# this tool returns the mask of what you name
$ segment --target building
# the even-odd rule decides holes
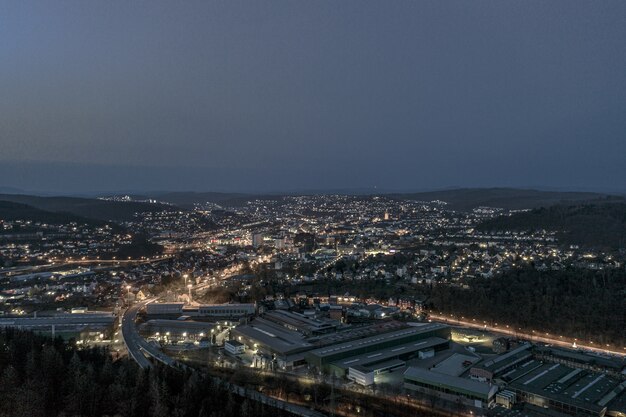
[[[349,376],[349,368],[358,367],[369,370],[374,376],[395,370],[405,365],[405,361],[415,357],[422,359],[422,352],[430,352],[434,355],[434,351],[446,349],[449,347],[449,340],[437,337],[433,337],[422,340],[392,346],[372,352],[348,357],[332,363],[327,368],[337,376]]]
[[[248,324],[238,326],[231,330],[231,336],[248,347],[257,351],[257,353],[276,358],[278,366],[283,369],[290,370],[294,368],[305,364],[304,357],[304,353],[316,347],[307,341],[303,334],[285,327],[281,325],[263,318],[256,318]]]
[[[107,332],[112,329],[116,317],[110,313],[100,313],[92,312],[85,314],[80,313],[70,314],[64,314],[47,317],[26,317],[4,318],[0,318],[0,328],[9,327],[39,332],[50,332],[53,336],[58,333],[64,333],[67,335],[82,335],[87,337]]]
[[[181,315],[185,303],[157,303],[153,302],[146,305],[146,313],[150,316]]]
[[[245,345],[242,343],[236,340],[228,340],[230,341],[226,341],[224,347],[226,352],[229,353],[233,355],[237,355],[241,354],[245,352]]]
[[[408,367],[404,374],[404,386],[407,390],[411,391],[440,396],[451,401],[458,401],[465,404],[480,408],[488,408],[495,400],[495,396],[498,390],[497,386],[465,378],[447,375],[415,367]]]
[[[327,346],[307,352],[305,356],[306,363],[320,370],[333,371],[344,376],[346,368],[337,365],[344,359],[343,365],[357,364],[355,362],[346,364],[345,360],[352,360],[358,356],[368,356],[368,354],[382,354],[391,355],[389,359],[400,356],[404,352],[400,350],[394,352],[390,350],[399,348],[404,345],[409,346],[413,343],[413,348],[405,348],[416,354],[419,350],[431,348],[444,349],[448,347],[450,335],[450,328],[443,324],[432,323],[420,326],[406,328],[346,342]],[[433,345],[424,341],[430,338],[434,339]],[[414,342],[425,342],[418,346]]]
[[[349,368],[347,378],[361,385],[365,386],[369,386],[374,384],[375,380],[375,373],[371,369],[358,365]]]
[[[626,358],[620,358],[622,359],[603,357],[595,354],[591,354],[553,347],[542,346],[534,348],[534,355],[537,359],[541,359],[553,363],[559,363],[571,367],[597,372],[604,372],[619,377],[626,368]]]
[[[254,315],[256,311],[256,307],[255,304],[250,303],[246,304],[221,304],[199,305],[196,307],[185,307],[182,312],[191,316],[228,318],[237,317],[242,317]]]
[[[178,316],[185,315],[193,317],[228,318],[243,317],[255,314],[256,310],[255,304],[218,304],[196,305],[186,305],[183,303],[150,303],[146,305],[146,311],[149,316]]]
[[[263,245],[264,241],[264,237],[262,233],[253,233],[252,236],[252,245],[255,249],[260,247]]]
[[[514,393],[517,402],[522,402],[576,416],[621,416],[626,415],[626,382],[605,373],[591,372],[580,368],[576,369],[557,363],[545,363],[535,358],[506,373],[504,378],[508,383],[506,389]]]
[[[149,336],[163,336],[167,335],[173,340],[177,340],[181,338],[197,339],[198,340],[203,338],[209,336],[214,329],[214,325],[211,323],[191,321],[192,320],[176,320],[154,319],[140,325],[140,329],[143,334],[147,334]]]
[[[500,355],[495,358],[479,364],[470,369],[470,377],[479,381],[492,381],[494,378],[499,376],[514,368],[519,364],[527,360],[532,357],[531,349],[531,345],[527,343],[506,353]]]
[[[263,316],[263,318],[281,325],[291,330],[297,331],[307,336],[312,335],[318,335],[326,333],[334,332],[341,323],[339,321],[324,319],[319,319],[302,314],[289,311],[279,310],[275,310],[267,312]]]

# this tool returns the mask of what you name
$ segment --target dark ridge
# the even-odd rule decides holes
[[[478,226],[478,230],[486,232],[511,230],[512,231],[528,231],[545,230],[556,231],[560,243],[567,245],[578,245],[582,247],[615,250],[626,248],[626,203],[610,200],[596,200],[585,204],[569,205],[557,205],[545,208],[538,208],[530,211],[492,219],[484,222]]]
[[[18,203],[25,204],[44,211],[68,213],[83,217],[101,220],[114,221],[128,221],[134,218],[135,213],[142,212],[169,211],[177,211],[181,208],[163,204],[156,204],[141,202],[127,202],[93,199],[70,197],[41,197],[28,195],[14,194],[0,194],[0,200],[8,201]]]
[[[39,209],[25,204],[6,201],[0,201],[0,220],[11,221],[21,220],[52,224],[65,224],[73,222],[80,224],[88,224],[94,226],[102,226],[108,224],[105,221],[90,219],[70,213],[58,212],[51,212]]]
[[[460,211],[469,211],[474,208],[483,206],[500,208],[512,210],[546,207],[562,203],[571,203],[592,200],[609,197],[624,201],[623,197],[591,192],[573,192],[543,191],[528,189],[500,188],[469,188],[467,189],[459,189],[413,193],[384,194],[388,197],[407,200],[429,201],[440,200],[448,203],[448,208]]]

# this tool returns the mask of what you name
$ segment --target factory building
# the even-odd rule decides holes
[[[255,314],[256,310],[255,304],[248,303],[250,304],[222,304],[200,305],[196,307],[187,307],[183,308],[183,314],[192,316],[207,317],[243,317],[253,315]]]
[[[160,336],[168,335],[173,340],[178,340],[181,338],[200,339],[209,336],[214,329],[213,324],[204,322],[198,322],[187,320],[176,320],[154,319],[140,325],[140,332],[149,336],[156,336],[157,334]]]
[[[499,376],[516,367],[516,366],[532,357],[531,348],[531,344],[523,344],[515,349],[503,354],[497,356],[497,357],[481,363],[475,366],[470,369],[470,375],[472,378],[482,382],[490,381]]]
[[[309,317],[303,314],[282,310],[275,310],[264,313],[263,318],[276,323],[291,330],[297,331],[306,336],[319,335],[336,331],[341,324],[339,321],[326,319],[318,319],[313,317]]]
[[[109,332],[113,327],[115,316],[111,313],[100,313],[93,312],[85,314],[80,313],[70,314],[63,314],[47,317],[26,317],[4,318],[0,319],[0,328],[9,327],[38,332],[51,333],[53,336],[60,333],[69,336],[75,336],[87,338]]]
[[[178,316],[182,314],[182,310],[184,306],[184,303],[159,303],[154,302],[146,304],[146,311],[147,315],[152,316],[168,316],[166,315]]]
[[[495,396],[498,390],[497,386],[491,384],[480,382],[470,379],[453,376],[415,367],[409,367],[404,374],[404,388],[410,391],[424,393],[430,395],[437,395],[448,400],[458,402],[480,408],[488,408],[495,400]]]
[[[217,304],[195,305],[186,305],[183,303],[150,303],[146,305],[146,313],[150,316],[178,316],[185,315],[193,317],[230,318],[249,316],[255,314],[256,310],[255,304]]]
[[[226,352],[232,355],[238,355],[244,353],[245,349],[245,345],[242,343],[236,340],[228,340],[230,341],[226,341],[224,347]]]
[[[304,336],[300,333],[263,318],[257,318],[248,324],[238,326],[231,331],[231,337],[236,340],[244,344],[248,348],[271,357],[275,357],[280,368],[289,370],[305,364],[303,353],[316,347],[307,341]]]
[[[306,353],[305,359],[308,364],[320,370],[332,371],[344,376],[344,369],[340,365],[343,359],[343,365],[349,365],[344,362],[360,356],[376,355],[376,358],[388,357],[388,359],[394,359],[404,352],[400,350],[395,352],[391,350],[404,346],[411,353],[416,353],[420,350],[433,348],[439,350],[447,348],[450,335],[450,328],[446,325],[433,323],[425,325],[407,328],[379,334],[361,339],[331,345],[316,349]],[[417,346],[416,343],[424,341],[432,337],[432,342]],[[413,347],[409,347],[413,343]]]
[[[507,390],[514,393],[517,401],[524,402],[541,407],[572,415],[583,416],[613,416],[626,415],[625,402],[626,398],[624,390],[626,383],[604,373],[596,373],[581,369],[576,369],[557,363],[545,363],[535,359],[525,363],[504,377],[508,381]]]
[[[405,361],[415,357],[423,356],[424,351],[429,353],[425,356],[432,356],[435,350],[439,351],[449,347],[449,340],[436,337],[432,337],[426,339],[393,346],[378,350],[374,352],[352,356],[332,363],[328,366],[329,370],[338,376],[347,376],[349,380],[354,372],[352,368],[359,367],[361,373],[367,370],[373,377],[379,374],[392,371],[405,365]]]

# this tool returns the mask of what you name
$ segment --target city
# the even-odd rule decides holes
[[[74,0],[0,0],[0,251],[0,417],[626,417],[626,31],[626,1],[530,0],[276,0],[96,1]]]
[[[530,325],[495,315],[499,306],[492,300],[493,313],[463,309],[441,299],[458,291],[470,292],[483,281],[502,280],[517,273],[621,276],[623,286],[625,251],[561,243],[558,230],[488,230],[483,225],[537,211],[480,206],[468,211],[453,210],[445,200],[424,201],[388,196],[305,195],[252,198],[235,207],[197,201],[192,209],[178,208],[168,202],[158,202],[163,211],[136,212],[132,218],[99,226],[55,219],[51,224],[31,218],[3,220],[0,253],[3,264],[0,325],[61,337],[79,348],[104,347],[117,359],[128,357],[142,368],[157,366],[185,369],[236,382],[230,392],[300,415],[374,413],[378,410],[367,397],[381,398],[407,407],[401,415],[422,410],[459,415],[513,415],[521,404],[530,416],[534,406],[583,415],[618,415],[626,411],[626,342],[618,310],[612,328],[582,331],[564,318],[559,324],[530,315]],[[329,386],[336,394],[312,400],[311,385]],[[134,257],[118,255],[134,245]],[[134,199],[120,196],[117,204],[130,204]],[[293,381],[288,388],[280,388],[281,380]],[[579,394],[594,386],[594,396]],[[559,382],[559,392],[550,387]],[[607,204],[625,205],[619,200]]]

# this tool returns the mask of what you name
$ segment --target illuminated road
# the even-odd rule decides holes
[[[603,347],[592,344],[582,344],[577,339],[571,340],[560,336],[556,339],[548,333],[543,333],[536,332],[526,333],[520,329],[515,329],[506,325],[496,326],[498,325],[491,326],[483,322],[482,324],[478,321],[471,321],[461,320],[448,316],[430,313],[428,318],[437,321],[469,328],[483,329],[492,332],[514,336],[518,338],[530,340],[534,342],[540,342],[571,349],[573,346],[573,342],[575,342],[577,348],[592,351],[598,353],[622,356],[626,356],[626,348],[620,351],[609,346]]]
[[[142,351],[142,345],[146,343],[144,339],[139,334],[135,325],[137,314],[142,307],[149,302],[153,301],[155,299],[151,299],[146,301],[136,304],[128,308],[123,315],[122,324],[122,338],[131,358],[142,368],[148,368],[152,366],[151,362],[146,358]]]
[[[68,267],[93,265],[101,268],[94,268],[91,270],[95,271],[101,269],[108,269],[112,267],[158,263],[172,258],[172,256],[163,256],[158,258],[146,259],[103,260],[93,259],[59,260],[52,263],[41,265],[27,266],[23,266],[8,268],[2,268],[0,271],[0,276],[11,276],[21,274],[26,274],[40,272],[53,272],[59,269]]]

